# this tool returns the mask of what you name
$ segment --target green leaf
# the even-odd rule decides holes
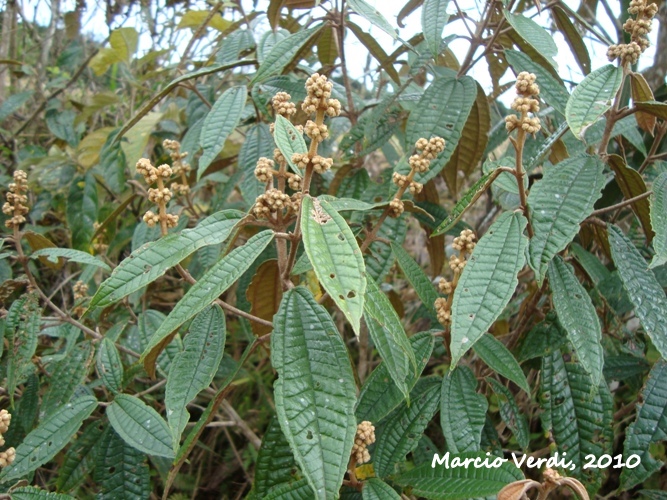
[[[360,320],[363,313],[366,286],[365,267],[362,255],[355,237],[345,220],[326,202],[305,195],[302,201],[301,229],[305,251],[313,265],[316,276],[322,285],[347,318],[357,335],[360,329]]]
[[[551,10],[552,17],[556,23],[559,29],[569,46],[583,73],[588,74],[591,70],[591,60],[586,46],[580,33],[570,19],[565,10],[558,6],[554,6]]]
[[[172,448],[172,435],[166,422],[153,408],[147,405],[137,397],[124,394],[118,394],[111,405],[106,409],[106,414],[113,428],[119,436],[132,446],[143,453],[170,458],[175,457]]]
[[[642,195],[648,191],[642,174],[633,168],[627,165],[624,159],[617,155],[608,155],[607,160],[607,164],[614,172],[616,182],[626,200]],[[655,235],[652,225],[651,215],[658,218],[658,214],[653,213],[648,199],[644,198],[632,203],[630,207],[637,217],[642,226],[648,243],[652,242]]]
[[[566,119],[573,134],[581,140],[587,128],[597,121],[610,107],[623,79],[623,69],[612,64],[608,64],[590,73],[573,91],[568,101],[565,113]]]
[[[255,177],[254,172],[258,161],[260,157],[273,158],[273,152],[275,147],[273,138],[268,125],[264,123],[260,123],[250,127],[246,133],[245,139],[239,152],[238,161],[238,166],[243,172],[243,178],[240,187],[241,194],[248,205],[254,204],[257,197],[264,192],[266,183],[262,183]]]
[[[36,258],[43,256],[53,263],[58,263],[61,257],[66,258],[72,261],[88,265],[92,265],[103,269],[106,271],[111,272],[111,268],[100,259],[95,257],[88,253],[72,249],[51,247],[53,248],[43,248],[34,252],[29,256],[32,258]]]
[[[457,145],[477,95],[477,85],[472,77],[464,76],[460,78],[450,77],[438,77],[424,92],[415,110],[410,113],[406,128],[407,145],[406,150],[411,151],[419,137],[429,139],[434,136],[442,137],[445,141],[445,149],[436,159],[432,161],[428,172],[415,175],[415,181],[423,183],[437,176],[449,160]],[[405,162],[403,170],[409,168]],[[401,174],[408,173],[402,170]]]
[[[400,77],[394,66],[394,61],[385,51],[381,45],[377,42],[376,38],[369,33],[362,30],[359,26],[349,20],[346,25],[374,58],[378,61],[380,68],[385,70],[390,78],[398,85],[401,85]]]
[[[508,22],[520,36],[553,66],[558,67],[554,59],[558,53],[558,48],[551,34],[533,20],[521,14],[514,14],[504,9],[503,13]]]
[[[274,138],[276,144],[294,172],[300,173],[300,171],[292,159],[294,153],[304,154],[308,152],[308,148],[303,138],[303,134],[296,129],[292,123],[281,115],[277,115],[275,123]]]
[[[390,486],[381,480],[375,477],[366,479],[363,483],[362,496],[362,500],[401,500],[401,496]]]
[[[274,319],[274,330],[271,336],[271,361],[279,376],[274,385],[275,405],[281,428],[290,445],[296,460],[313,490],[313,498],[321,499],[337,497],[348,463],[356,431],[354,412],[356,388],[348,354],[341,336],[327,311],[316,302],[308,290],[302,287],[295,287],[285,293],[279,310]]]
[[[100,486],[101,492],[96,498],[100,500],[113,500],[122,498],[124,500],[143,500],[149,497],[151,490],[149,469],[146,463],[146,455],[128,444],[112,429],[107,429],[102,439],[96,459],[94,475],[95,482]]]
[[[485,420],[488,403],[484,396],[476,392],[477,386],[477,381],[473,373],[468,367],[460,366],[448,372],[442,381],[440,404],[440,417],[441,425],[446,441],[448,450],[454,453],[476,451],[480,450],[480,442]]]
[[[502,312],[512,296],[518,283],[517,275],[525,263],[525,249],[529,241],[523,234],[527,220],[519,213],[505,212],[498,218],[480,240],[471,254],[458,282],[452,305],[452,320],[451,343],[452,368],[456,365],[461,358],[490,327]]]
[[[49,388],[42,400],[42,404],[40,408],[40,419],[48,418],[59,408],[68,403],[74,394],[78,386],[84,383],[92,361],[94,353],[94,348],[90,341],[85,341],[78,344],[61,360],[55,363],[55,367],[50,367],[52,380],[58,382],[50,384]]]
[[[624,490],[629,489],[643,482],[664,465],[662,461],[656,459],[651,453],[651,445],[667,439],[667,363],[660,361],[653,366],[639,398],[641,402],[637,406],[637,415],[635,421],[626,429],[623,456],[625,462],[632,454],[640,456],[640,462],[636,468],[624,467],[621,473],[621,483]]]
[[[367,379],[361,389],[355,411],[358,423],[365,420],[373,422],[378,422],[391,412],[406,398],[391,378],[386,363],[382,362],[375,369]],[[424,331],[416,334],[409,339],[417,364],[415,372],[410,371],[406,380],[406,384],[410,392],[429,360],[434,347],[434,338],[431,331]]]
[[[372,24],[376,26],[391,36],[395,41],[398,37],[397,32],[393,27],[380,12],[363,0],[348,0],[348,6],[358,14],[362,16]]]
[[[243,86],[234,86],[224,92],[214,104],[204,120],[199,142],[204,152],[200,158],[197,173],[197,179],[199,179],[218,154],[222,151],[226,139],[234,130],[238,124],[244,108],[247,96],[247,88]]]
[[[643,111],[663,120],[667,120],[667,103],[656,101],[646,101],[634,103],[639,111]]]
[[[281,73],[285,67],[289,64],[302,48],[324,25],[320,25],[315,27],[297,32],[286,37],[277,42],[263,60],[254,77],[251,84],[254,85],[266,79],[271,76]]]
[[[58,475],[56,486],[59,491],[72,491],[91,475],[99,448],[99,444],[100,439],[103,435],[105,428],[103,424],[93,422],[87,426],[85,430],[81,434],[68,449],[65,455],[64,460],[58,471]]]
[[[530,435],[527,421],[524,414],[519,408],[511,391],[496,380],[492,378],[486,378],[487,381],[498,398],[499,412],[502,420],[510,429],[514,435],[520,447],[525,450],[529,447]]]
[[[124,371],[119,352],[114,343],[108,338],[104,338],[100,344],[96,364],[98,373],[102,381],[107,388],[114,393],[122,392],[123,375]]]
[[[648,335],[663,359],[667,359],[667,323],[665,319],[667,315],[667,299],[664,291],[658,282],[652,270],[648,269],[647,263],[632,243],[616,226],[608,225],[609,241],[612,257],[616,265],[620,278],[643,328]]]
[[[378,477],[385,477],[393,474],[395,464],[404,460],[406,455],[416,448],[419,440],[428,424],[437,410],[440,399],[441,377],[425,377],[418,381],[410,393],[410,402],[405,401],[388,416],[377,428],[375,445],[372,456],[374,471]]]
[[[296,468],[296,463],[288,442],[281,429],[277,418],[273,417],[270,422],[262,440],[262,444],[257,456],[255,468],[255,476],[253,488],[253,492],[257,498],[264,498],[270,489],[280,485],[292,482],[294,478],[293,472]],[[308,488],[312,495],[312,489]]]
[[[225,316],[219,305],[214,304],[198,314],[192,322],[189,332],[184,341],[184,349],[175,359],[170,368],[167,380],[165,399],[167,418],[173,438],[175,450],[177,450],[181,435],[189,419],[190,415],[186,407],[199,393],[210,385],[217,371],[223,356],[226,334]]]
[[[602,368],[604,360],[604,355],[601,342],[602,335],[600,323],[594,306],[587,292],[576,277],[572,268],[560,256],[556,256],[549,265],[549,282],[553,293],[552,298],[559,322],[566,331],[569,339],[574,347],[581,366],[590,374],[594,385],[598,385],[602,378]]]
[[[56,456],[63,447],[68,444],[86,418],[88,418],[97,406],[97,401],[93,396],[85,395],[65,405],[48,418],[43,421],[37,428],[30,432],[16,449],[16,455],[13,464],[2,469],[0,476],[0,483],[11,481],[24,477],[49,461]]]
[[[442,35],[444,28],[448,21],[449,16],[446,12],[449,0],[425,0],[422,8],[421,19],[422,29],[426,43],[434,58],[440,54],[442,43]]]
[[[386,366],[393,381],[407,399],[409,392],[406,381],[410,372],[416,369],[415,356],[399,317],[389,300],[373,280],[368,280],[365,301],[365,317],[371,338]]]
[[[38,296],[35,292],[25,294],[12,303],[6,318],[4,328],[8,343],[7,388],[11,402],[16,387],[20,382],[25,371],[29,369],[32,364],[32,360],[37,348],[41,317]]]
[[[431,463],[424,464],[400,475],[396,479],[397,483],[404,486],[411,486],[413,494],[434,500],[463,500],[475,497],[483,497],[494,496],[505,486],[510,483],[524,478],[522,471],[512,463],[505,462],[497,468],[477,467],[471,466],[465,467],[461,466],[453,467],[454,463],[463,463],[467,459],[479,458],[481,462],[486,459],[493,463],[495,456],[487,456],[482,453],[467,453],[456,455],[449,453],[445,454],[448,459],[449,467],[437,464],[433,468]]]
[[[243,213],[235,210],[224,210],[208,217],[198,224],[195,228],[183,230],[180,234],[172,233],[158,240],[144,245],[135,251],[115,268],[110,277],[102,283],[92,299],[89,307],[105,307],[118,301],[133,292],[140,289],[165,274],[167,270],[173,267],[200,248],[209,245],[218,244],[226,240],[232,230],[243,217]]]
[[[475,353],[493,370],[499,374],[515,383],[528,394],[530,395],[530,387],[524,373],[516,359],[503,343],[498,340],[491,334],[485,333],[480,338],[474,346]]]
[[[398,263],[406,278],[415,291],[426,308],[434,315],[436,314],[434,303],[438,297],[438,294],[429,278],[422,269],[408,253],[399,245],[391,244],[391,248],[396,258]]]
[[[16,93],[6,98],[0,106],[0,124],[7,118],[19,109],[34,93],[34,91],[25,91]]]
[[[70,230],[72,239],[72,246],[81,250],[89,250],[92,237],[94,233],[94,224],[97,220],[98,212],[98,205],[97,184],[92,172],[88,172],[85,176],[77,176],[71,182],[69,192],[67,199],[67,208],[66,213],[68,226]]]
[[[36,487],[28,486],[21,486],[23,487],[16,488],[11,491],[11,496],[12,500],[62,500],[71,499],[75,498],[68,495],[50,492]]]
[[[374,241],[369,247],[369,251],[365,254],[364,259],[368,276],[380,284],[391,271],[395,261],[395,257],[390,246],[382,241]],[[406,238],[408,217],[386,218],[384,222],[380,227],[377,236],[384,239],[392,242],[397,245],[401,246]]]
[[[138,315],[138,330],[139,344],[138,351],[143,351],[148,345],[154,333],[166,319],[166,315],[159,311],[149,309],[143,312]],[[177,334],[164,343],[167,344],[163,351],[157,356],[157,367],[163,376],[168,374],[172,362],[183,349],[181,336]]]
[[[504,53],[506,60],[512,67],[517,74],[522,71],[526,71],[536,75],[536,81],[539,86],[540,92],[540,97],[557,111],[564,115],[570,95],[561,80],[554,77],[551,73],[535,62],[527,55],[519,51],[506,49]]]
[[[580,156],[568,159],[546,170],[543,179],[534,185],[528,197],[528,202],[534,235],[530,242],[528,256],[528,263],[535,272],[538,283],[542,283],[549,263],[555,255],[564,249],[579,231],[580,223],[592,213],[595,203],[600,197],[605,181],[603,173],[604,163],[596,156]]]
[[[567,472],[586,482],[589,493],[593,494],[600,487],[602,470],[596,469],[580,469],[586,462],[585,457],[589,454],[599,457],[606,453],[610,453],[613,442],[612,423],[612,397],[604,380],[596,387],[581,365],[574,363],[565,363],[559,349],[542,358],[541,387],[540,401],[544,411],[542,415],[543,429],[551,432],[560,456],[567,451],[567,459],[572,461],[576,468],[574,472]]]
[[[655,236],[653,240],[653,247],[656,252],[650,264],[649,268],[655,268],[667,263],[667,172],[664,172],[655,179],[652,186],[653,194],[651,197],[651,207],[650,214],[652,227],[655,232]]]
[[[299,480],[289,483],[282,484],[271,489],[262,499],[265,500],[311,500],[313,497],[313,490],[305,477]]]
[[[172,310],[167,318],[152,336],[140,359],[150,376],[155,372],[155,362],[159,354],[170,341],[180,326],[211,304],[218,297],[238,280],[264,250],[273,239],[274,235],[273,231],[267,230],[254,235],[242,246],[236,248],[224,257],[214,266],[194,285],[188,291]]]

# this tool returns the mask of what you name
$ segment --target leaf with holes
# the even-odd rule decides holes
[[[3,468],[0,474],[0,483],[11,481],[24,477],[54,458],[63,447],[68,444],[78,430],[84,420],[90,416],[97,406],[97,401],[93,396],[85,395],[61,407],[49,417],[40,423],[38,427],[29,433],[17,448],[14,462],[10,465]]]
[[[100,486],[101,491],[96,498],[103,500],[112,500],[120,498],[131,500],[140,500],[149,497],[151,491],[149,467],[146,463],[146,455],[127,443],[110,428],[105,433],[100,444],[100,449],[95,460],[94,480]]]
[[[296,460],[312,488],[312,498],[323,499],[337,496],[347,467],[356,431],[354,412],[356,388],[348,354],[338,330],[326,310],[316,302],[309,291],[302,287],[295,287],[285,293],[280,309],[274,319],[274,330],[271,336],[271,361],[279,376],[274,385],[275,405],[281,428],[294,454]]]
[[[591,214],[595,203],[600,197],[605,181],[603,173],[604,163],[596,156],[579,156],[565,160],[545,171],[543,179],[534,185],[528,197],[528,203],[534,236],[530,240],[528,262],[531,268],[535,271],[538,283],[542,283],[549,264],[553,257],[567,246],[578,232],[581,222]]]
[[[653,246],[655,250],[655,254],[650,264],[649,268],[654,268],[663,265],[667,262],[667,172],[663,172],[654,180],[652,188],[653,192],[650,203],[650,209],[651,225],[655,232],[655,237],[653,240]]]
[[[113,428],[123,440],[138,450],[147,454],[169,458],[175,457],[172,447],[173,439],[169,427],[162,417],[151,407],[147,405],[137,397],[124,394],[118,394],[111,405],[106,409],[106,414]]]
[[[214,304],[197,315],[190,326],[189,332],[184,341],[184,349],[174,360],[168,374],[165,395],[165,402],[167,418],[173,439],[174,451],[177,451],[181,435],[189,419],[190,415],[186,407],[199,393],[210,385],[222,359],[226,335],[225,315],[219,305]]]
[[[278,148],[281,152],[294,172],[301,174],[301,172],[292,159],[294,153],[305,154],[309,151],[303,138],[303,134],[297,130],[291,122],[282,116],[278,114],[275,123],[274,139]]]
[[[152,336],[140,359],[143,363],[149,375],[153,376],[155,371],[155,362],[159,354],[171,340],[179,328],[186,322],[208,306],[225,291],[236,282],[271,242],[274,235],[273,231],[267,230],[259,233],[252,237],[242,246],[236,248],[224,257],[214,266],[194,285],[190,289],[171,311],[169,315]]]
[[[616,226],[608,225],[609,242],[613,259],[624,287],[631,302],[634,306],[635,313],[644,329],[663,359],[667,359],[667,323],[665,319],[667,315],[667,299],[663,289],[657,280],[652,270],[648,268],[646,261],[628,238]]]
[[[623,79],[623,68],[608,64],[590,73],[574,89],[567,103],[565,114],[567,122],[573,134],[581,140],[587,128],[597,121],[610,107]]]
[[[418,381],[410,393],[410,401],[405,401],[377,426],[375,446],[372,455],[375,473],[379,477],[385,477],[393,474],[395,464],[403,461],[406,455],[415,449],[426,427],[437,410],[440,401],[441,381],[440,377],[425,377]]]
[[[567,333],[568,338],[572,344],[582,366],[592,378],[593,384],[597,386],[602,378],[602,369],[604,357],[601,341],[602,336],[600,323],[594,306],[588,294],[575,275],[573,270],[560,256],[556,256],[549,265],[549,283],[553,292],[552,299],[560,323]]]
[[[530,387],[524,373],[516,359],[503,343],[498,340],[491,334],[485,333],[477,342],[473,348],[476,354],[493,370],[499,374],[515,383],[528,394],[530,394]]]
[[[227,138],[234,130],[238,124],[246,102],[247,90],[246,86],[236,86],[229,89],[222,94],[205,117],[200,136],[200,142],[203,152],[200,158],[197,173],[198,180],[222,149]]]
[[[153,242],[147,243],[135,251],[115,268],[110,277],[101,284],[91,302],[89,308],[107,306],[116,302],[133,292],[147,285],[166,273],[167,270],[173,267],[203,246],[218,244],[226,240],[233,228],[242,218],[244,213],[234,210],[225,210],[216,213],[206,218],[195,228],[183,230],[180,234],[173,233]]]
[[[451,352],[453,368],[461,358],[490,327],[502,312],[512,296],[518,283],[517,275],[525,263],[525,249],[529,241],[523,233],[527,221],[520,213],[504,212],[493,224],[476,245],[459,279],[452,305]]]
[[[422,8],[421,19],[422,29],[426,43],[433,57],[435,58],[440,54],[442,43],[442,34],[445,26],[449,20],[449,16],[446,12],[449,0],[425,0]]]
[[[363,311],[366,288],[365,265],[356,239],[346,221],[326,202],[305,195],[302,201],[301,229],[305,251],[309,258],[319,281],[346,317],[357,335],[360,330],[360,321]]]

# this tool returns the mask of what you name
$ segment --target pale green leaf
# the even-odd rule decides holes
[[[316,275],[321,284],[344,314],[358,335],[360,328],[360,320],[363,312],[366,287],[365,266],[357,241],[346,221],[325,201],[320,201],[305,195],[302,201],[301,231],[305,250],[313,266]]]
[[[530,388],[524,373],[516,359],[503,343],[498,340],[491,334],[485,333],[477,342],[474,347],[475,353],[493,370],[499,374],[515,383],[528,394],[530,394]]]
[[[104,338],[100,344],[98,352],[96,365],[98,374],[106,387],[114,393],[120,392],[122,389],[123,375],[124,371],[119,352],[114,343],[108,338]]]
[[[346,470],[356,431],[354,412],[356,388],[348,354],[341,336],[327,311],[315,301],[310,292],[302,287],[296,287],[285,293],[279,310],[274,319],[274,330],[271,336],[271,363],[278,373],[278,378],[274,384],[275,405],[281,428],[294,454],[296,460],[313,490],[312,498],[323,499],[337,497]]]
[[[651,203],[650,215],[652,228],[655,232],[655,236],[653,240],[653,246],[656,252],[649,267],[654,268],[667,263],[667,172],[664,172],[654,180],[652,187],[653,193],[650,199]]]
[[[152,455],[173,458],[174,454],[172,447],[172,435],[166,422],[155,410],[136,397],[124,394],[118,394],[111,405],[106,410],[106,414],[113,428],[119,436],[129,444],[141,452]]]
[[[528,263],[535,272],[539,283],[543,281],[549,263],[553,257],[567,246],[578,232],[581,222],[590,215],[605,183],[603,172],[604,164],[597,156],[578,156],[566,160],[546,170],[543,179],[532,188],[528,198],[531,221],[534,233],[529,246]]]
[[[513,14],[506,10],[503,10],[504,16],[508,22],[520,36],[553,66],[558,67],[554,59],[558,54],[558,48],[553,38],[553,36],[537,23],[531,19],[521,14]]]
[[[278,148],[281,152],[294,172],[301,173],[292,159],[293,154],[297,153],[304,154],[308,152],[308,148],[303,138],[303,134],[296,129],[292,123],[281,115],[277,115],[275,123],[274,139]]]
[[[391,247],[396,259],[406,278],[417,294],[426,308],[434,315],[436,314],[434,303],[438,297],[438,293],[430,280],[423,270],[407,252],[400,245],[392,244]]]
[[[83,264],[96,266],[110,272],[111,268],[104,262],[100,259],[93,256],[89,253],[67,248],[60,248],[52,247],[37,250],[30,255],[31,258],[36,258],[44,255],[50,262],[58,263],[60,257],[66,258],[69,260]]]
[[[320,25],[309,29],[298,31],[278,41],[265,56],[252,81],[253,85],[266,79],[271,76],[281,73],[285,67],[289,64],[302,48],[324,25]]]
[[[482,237],[471,254],[458,282],[452,305],[452,320],[451,345],[452,367],[456,365],[461,358],[493,324],[509,302],[518,284],[517,276],[525,263],[525,248],[529,242],[523,233],[527,221],[520,213],[506,212],[500,216]]]
[[[379,11],[370,5],[364,0],[348,0],[347,4],[350,8],[370,22],[372,24],[376,26],[391,36],[393,38],[397,40],[398,36],[396,31],[393,27]]]
[[[269,490],[262,500],[312,500],[313,496],[313,490],[305,477],[297,481],[281,484]]]
[[[446,13],[449,0],[425,0],[422,8],[421,19],[422,29],[426,43],[433,57],[437,57],[441,51],[442,41],[442,34],[450,16]]]

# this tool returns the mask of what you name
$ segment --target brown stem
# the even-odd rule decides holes
[[[605,213],[619,209],[632,204],[648,197],[654,193],[651,191],[647,191],[647,192],[614,205],[593,211],[590,216],[593,217],[598,216]]]
[[[338,37],[339,51],[341,62],[341,68],[344,86],[346,91],[347,105],[347,114],[353,126],[357,123],[357,117],[354,105],[353,95],[347,70],[344,44],[345,28],[345,0],[342,1],[340,16],[340,21],[338,25]]]

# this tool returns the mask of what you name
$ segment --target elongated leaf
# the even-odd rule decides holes
[[[277,418],[273,417],[271,420],[263,438],[261,447],[258,453],[255,469],[255,477],[253,491],[258,498],[264,498],[270,489],[280,485],[294,481],[294,477],[293,473],[296,468],[296,463],[288,442],[281,429]]]
[[[440,52],[442,43],[442,35],[444,28],[448,21],[449,16],[446,12],[449,0],[425,0],[422,9],[421,17],[422,29],[426,43],[434,58],[438,56]]]
[[[656,101],[647,101],[645,102],[636,102],[635,106],[641,111],[652,115],[663,120],[667,120],[667,103]]]
[[[260,183],[253,173],[260,157],[272,158],[275,145],[268,125],[264,123],[260,123],[250,127],[247,132],[243,143],[239,152],[238,162],[239,168],[243,170],[243,177],[240,188],[242,194],[244,199],[248,205],[253,204],[258,196],[264,192],[265,183]]]
[[[365,316],[369,331],[374,344],[384,361],[393,381],[407,399],[409,392],[406,381],[410,372],[416,369],[415,355],[398,316],[389,300],[373,280],[368,280],[365,301]]]
[[[218,244],[226,239],[234,227],[243,218],[243,213],[233,210],[226,210],[214,214],[206,218],[195,228],[183,230],[180,234],[170,234],[154,242],[149,243],[138,249],[116,267],[109,278],[101,284],[91,301],[90,308],[110,305],[162,276],[169,269],[177,264],[203,246]]]
[[[491,464],[496,457],[478,453],[452,454],[448,452],[443,458],[447,458],[448,467],[445,463],[432,467],[431,463],[424,464],[400,475],[395,479],[398,484],[412,487],[413,494],[436,500],[464,500],[469,498],[494,496],[507,484],[524,478],[521,470],[512,463],[503,462],[498,468],[474,467],[471,463],[467,468],[462,465],[468,459],[479,458],[479,464],[487,458]]]
[[[602,378],[603,352],[601,341],[601,328],[596,311],[588,294],[575,275],[572,269],[560,256],[556,256],[549,265],[549,282],[553,292],[552,299],[560,323],[567,332],[568,338],[574,347],[582,367],[589,373],[596,387]]]
[[[457,367],[453,371],[449,371],[442,381],[440,404],[440,419],[448,450],[454,453],[476,451],[480,450],[480,442],[485,420],[488,403],[484,396],[476,392],[477,382],[474,375],[468,367]]]
[[[406,136],[407,150],[412,150],[416,141],[422,137],[428,139],[434,136],[442,137],[445,141],[445,149],[431,164],[428,172],[414,176],[416,181],[424,183],[438,175],[442,169],[447,163],[455,150],[477,95],[477,85],[471,77],[465,76],[461,78],[449,77],[438,77],[426,90],[422,96],[415,110],[412,111],[408,119]]]
[[[551,73],[535,62],[527,55],[516,50],[505,50],[504,54],[507,61],[512,67],[517,74],[522,71],[526,71],[536,75],[536,81],[539,86],[541,98],[560,113],[564,116],[567,104],[570,96],[562,81],[553,76]]]
[[[315,27],[297,32],[277,42],[263,60],[254,77],[251,84],[256,84],[266,79],[271,76],[281,73],[285,67],[289,64],[301,49],[324,25],[320,25]]]
[[[298,153],[303,154],[307,153],[308,149],[303,138],[303,134],[294,127],[289,120],[280,115],[276,116],[274,136],[276,144],[294,172],[300,173],[300,171],[292,159],[293,153]]]
[[[153,335],[143,353],[141,359],[149,375],[153,376],[155,371],[155,361],[162,350],[171,340],[180,326],[193,317],[209,305],[235,282],[246,271],[273,239],[274,233],[270,231],[262,231],[251,238],[242,246],[236,248],[224,257],[199,280],[174,307],[167,318]]]
[[[104,425],[96,423],[92,423],[86,427],[82,434],[68,449],[63,462],[58,471],[58,476],[56,484],[58,491],[71,491],[84,481],[89,476],[93,469],[97,453],[100,448],[99,443],[105,429]]]
[[[11,490],[11,496],[12,500],[70,500],[74,498],[68,495],[51,492],[30,486],[22,486]]]
[[[458,282],[452,305],[452,323],[451,342],[452,368],[461,358],[491,326],[509,302],[518,283],[517,275],[525,263],[525,250],[528,240],[523,233],[527,221],[520,213],[506,212],[499,217],[480,240],[471,254]]]
[[[97,359],[97,371],[105,386],[114,393],[122,391],[123,373],[123,367],[119,352],[114,343],[108,338],[104,338],[100,344]]]
[[[651,219],[651,225],[654,230],[656,235],[652,242],[656,253],[651,262],[649,268],[654,268],[667,263],[667,172],[663,172],[653,183],[652,190],[650,215]]]
[[[280,309],[274,320],[274,330],[271,336],[271,361],[279,376],[274,384],[276,409],[281,428],[294,454],[296,460],[313,490],[313,498],[324,499],[337,496],[346,470],[356,431],[356,423],[354,415],[355,395],[355,384],[347,351],[338,330],[326,310],[316,303],[309,291],[302,287],[296,287],[285,293]]]
[[[381,283],[391,271],[395,261],[395,257],[390,246],[386,245],[384,241],[375,241],[369,246],[369,251],[364,257],[368,277],[374,279],[377,283]],[[407,232],[407,217],[400,217],[398,218],[389,218],[381,225],[377,235],[379,237],[392,242],[396,245],[402,245],[405,239]]]
[[[299,479],[301,480],[279,485],[271,489],[263,498],[265,500],[311,500],[313,497],[313,492],[311,487],[306,478]]]
[[[392,38],[397,39],[398,36],[396,31],[380,12],[370,5],[364,0],[348,0],[348,4],[355,12],[363,17],[371,23],[390,35]]]
[[[200,142],[203,152],[200,158],[197,173],[197,179],[199,179],[214,159],[222,150],[227,137],[232,133],[238,124],[246,102],[247,90],[246,86],[235,86],[224,92],[214,104],[204,120],[200,137]]]
[[[635,103],[639,102],[652,101],[655,99],[653,93],[644,76],[640,73],[630,72],[631,93],[633,102]],[[643,130],[653,135],[657,121],[656,117],[652,114],[641,111],[638,111],[634,114],[637,125]]]
[[[624,489],[629,489],[645,480],[662,467],[663,462],[653,457],[650,450],[650,445],[667,439],[667,363],[659,361],[652,368],[640,397],[641,403],[637,405],[637,415],[635,421],[627,428],[624,446],[623,457],[626,462],[631,455],[636,455],[640,457],[640,463],[634,468],[623,468],[621,475],[621,482]]]
[[[607,159],[607,163],[614,172],[616,181],[626,200],[639,196],[647,192],[647,187],[641,174],[633,168],[629,167],[621,157],[617,155],[609,155]],[[630,206],[640,222],[644,231],[646,238],[649,243],[653,240],[654,233],[651,216],[653,215],[660,216],[652,211],[648,199],[644,198],[633,203]]]
[[[590,56],[581,35],[570,19],[566,12],[558,6],[554,6],[551,10],[552,16],[558,27],[563,35],[584,75],[589,74],[591,70],[591,61]]]
[[[338,49],[336,27],[332,26],[324,29],[317,42],[317,51],[318,59],[323,66],[333,65],[339,56]]]
[[[542,358],[542,371],[540,379],[542,384],[540,400],[544,410],[542,417],[544,430],[550,430],[560,456],[567,451],[567,459],[572,461],[576,468],[571,474],[587,483],[587,488],[592,495],[599,488],[603,471],[598,469],[582,469],[586,455],[591,454],[597,457],[610,452],[613,443],[612,424],[612,397],[604,380],[596,387],[581,365],[574,363],[565,363],[559,349]]]
[[[47,418],[63,405],[69,402],[78,386],[84,382],[89,370],[94,353],[94,348],[90,341],[85,341],[76,345],[65,358],[56,363],[51,374],[53,380],[58,382],[50,385],[48,391],[43,398],[40,410],[40,419]]]
[[[396,257],[397,261],[405,276],[421,300],[425,307],[435,315],[436,314],[434,304],[439,295],[430,280],[419,265],[415,261],[400,245],[391,244],[392,251]]]
[[[48,418],[43,421],[37,428],[30,432],[16,449],[15,459],[12,465],[3,468],[0,474],[0,483],[15,480],[25,476],[51,460],[72,438],[78,430],[82,423],[93,411],[97,406],[97,401],[93,396],[85,395],[65,405]]]
[[[360,321],[363,311],[366,286],[365,265],[355,237],[345,220],[325,201],[320,201],[305,195],[302,201],[301,229],[305,251],[313,265],[314,271],[321,284],[344,314],[358,335],[360,327]]]
[[[538,282],[541,283],[546,273],[548,265],[554,255],[563,250],[579,231],[579,224],[593,212],[594,204],[601,195],[601,190],[604,185],[603,164],[599,158],[592,156],[579,156],[564,161],[545,171],[543,179],[532,188],[528,198],[528,202],[534,235],[530,242],[528,263],[535,272]]]
[[[219,305],[214,304],[197,315],[190,326],[190,330],[184,341],[184,350],[177,356],[169,370],[165,395],[165,402],[168,422],[173,438],[174,450],[177,451],[181,434],[190,418],[186,407],[201,391],[208,387],[216,373],[223,356],[226,333],[225,315]]]
[[[506,348],[504,344],[488,333],[485,333],[474,346],[475,353],[493,370],[499,374],[515,383],[528,394],[530,394],[530,388],[526,378],[519,364],[510,351]]]
[[[619,228],[609,225],[608,231],[612,257],[617,267],[620,278],[642,326],[663,359],[667,359],[667,323],[665,319],[667,315],[667,299],[664,291],[658,282],[652,270],[648,269],[646,261],[632,243],[623,234]]]
[[[367,479],[363,483],[362,496],[362,500],[401,500],[401,496],[390,486],[379,479],[375,477]]]
[[[623,77],[623,68],[608,64],[590,73],[573,91],[568,101],[565,113],[566,119],[573,134],[582,141],[585,130],[595,122],[611,107],[613,99],[621,84]]]
[[[378,422],[396,408],[405,398],[402,392],[393,381],[384,362],[375,368],[362,387],[359,396],[355,412],[358,422],[366,420],[373,422]],[[410,372],[406,381],[408,391],[412,389],[431,356],[434,346],[434,338],[431,331],[417,333],[409,339],[418,366],[414,373]]]
[[[410,393],[410,404],[406,400],[386,418],[376,432],[376,441],[372,457],[374,469],[377,476],[384,477],[393,474],[395,464],[404,460],[405,456],[416,448],[419,440],[431,419],[437,410],[440,401],[441,381],[440,377],[427,377],[419,380]]]
[[[547,32],[544,28],[531,19],[521,14],[513,14],[506,10],[502,10],[506,19],[518,34],[522,38],[553,66],[557,66],[554,59],[558,52],[558,48],[551,34]]]
[[[380,68],[384,69],[392,80],[398,85],[401,85],[400,77],[393,65],[394,62],[372,35],[364,31],[357,25],[350,21],[346,25],[354,34],[357,38],[366,48],[373,57],[378,61]]]
[[[278,309],[282,298],[282,280],[280,274],[280,270],[276,259],[271,259],[264,262],[258,267],[256,272],[246,290],[246,297],[251,306],[250,312],[254,315],[270,322]],[[252,321],[251,328],[254,334],[258,336],[267,334],[272,331],[272,327],[257,323]]]
[[[107,408],[106,413],[113,428],[119,436],[129,444],[141,452],[152,455],[173,458],[174,454],[172,447],[172,436],[167,424],[155,410],[136,397],[124,394],[118,394],[111,405]]]
[[[527,421],[525,416],[520,410],[511,391],[496,380],[492,378],[486,378],[497,397],[499,406],[499,412],[502,420],[512,431],[520,447],[524,450],[528,448],[530,435]]]
[[[8,343],[7,384],[11,402],[17,385],[21,382],[21,378],[32,363],[32,359],[37,349],[41,315],[37,293],[29,292],[12,303],[6,318],[4,328]]]
[[[90,246],[91,241],[94,231],[94,224],[97,220],[98,212],[98,207],[97,184],[92,172],[88,172],[85,176],[79,176],[72,180],[67,200],[67,220],[68,226],[71,232],[72,242],[72,246],[81,250],[88,250]]]
[[[50,262],[58,263],[60,257],[66,258],[69,260],[80,263],[99,267],[107,271],[111,272],[111,268],[100,259],[97,258],[88,253],[72,249],[53,247],[55,248],[46,248],[40,249],[32,253],[30,257],[33,258],[37,258],[42,256],[47,257]]]
[[[104,500],[112,500],[121,498],[125,500],[143,500],[151,495],[150,476],[145,454],[128,444],[112,429],[107,429],[100,444],[100,450],[97,455],[94,474],[95,482],[101,487],[101,492],[97,498]]]

